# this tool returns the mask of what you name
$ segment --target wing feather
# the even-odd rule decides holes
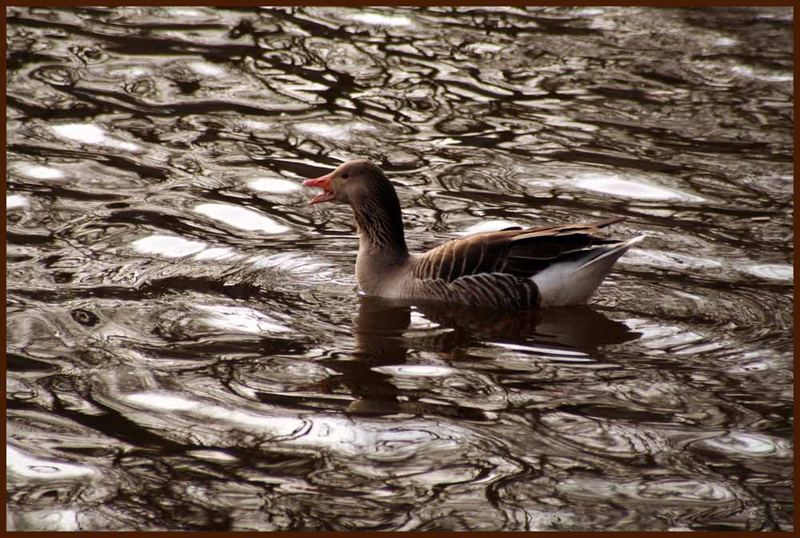
[[[530,277],[558,262],[582,257],[598,247],[619,242],[598,236],[599,229],[624,219],[610,219],[594,224],[577,224],[518,230],[512,229],[482,233],[449,241],[427,252],[419,257],[414,269],[414,277],[421,279],[451,282],[464,276],[497,273],[507,273],[520,277]]]

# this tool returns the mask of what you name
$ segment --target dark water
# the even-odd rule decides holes
[[[11,529],[140,529],[625,530],[792,529],[793,181],[793,14],[789,8],[691,10],[623,8],[241,9],[151,8],[8,9],[8,299],[8,514]],[[514,224],[530,226],[626,216],[612,231],[617,237],[649,236],[624,258],[588,307],[517,313],[401,304],[357,297],[353,272],[356,244],[349,211],[340,206],[310,207],[299,183],[357,155],[371,157],[397,182],[410,247],[420,251],[459,233]]]

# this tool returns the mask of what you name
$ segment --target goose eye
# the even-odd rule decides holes
[[[342,178],[347,179],[349,176],[349,174],[347,173],[343,173],[341,176]]]

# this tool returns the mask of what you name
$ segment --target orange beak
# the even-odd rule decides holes
[[[335,195],[333,191],[332,184],[331,185],[335,171],[328,174],[314,179],[308,179],[303,182],[303,186],[321,188],[324,192],[311,199],[309,203],[314,204],[329,201],[333,199]]]

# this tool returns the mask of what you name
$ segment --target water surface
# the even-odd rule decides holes
[[[788,530],[792,529],[793,182],[793,17],[790,8],[727,9],[557,8],[226,9],[141,7],[137,8],[8,8],[7,356],[9,528],[24,530]],[[473,231],[627,217],[612,233],[620,238],[647,235],[619,264],[588,306],[531,312],[508,312],[392,302],[356,295],[353,267],[357,245],[350,213],[341,206],[309,207],[301,182],[358,155],[378,161],[399,188],[410,249],[420,250]]]

